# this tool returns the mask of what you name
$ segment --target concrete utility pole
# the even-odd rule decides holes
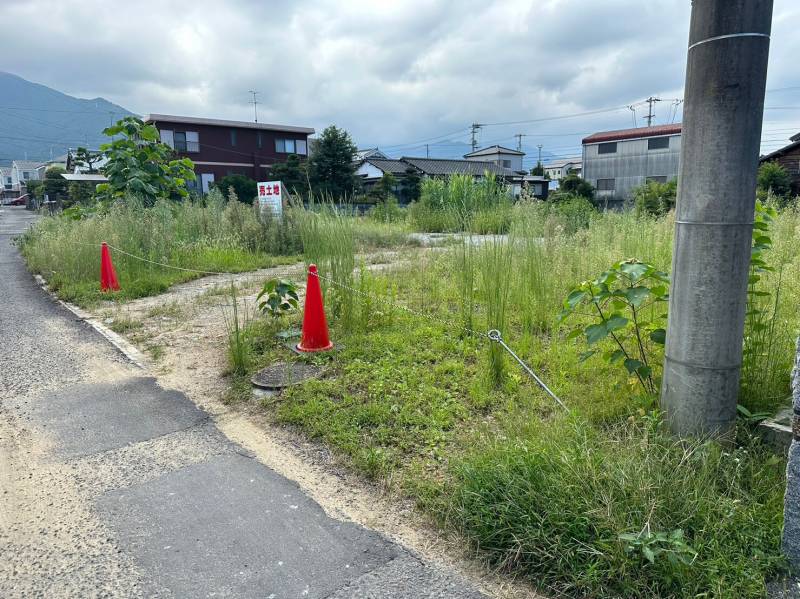
[[[757,170],[762,121],[773,0],[693,0],[687,63],[680,171],[664,369],[660,403],[672,430],[679,435],[728,433],[734,425],[739,385]]]
[[[473,152],[477,150],[477,140],[476,135],[483,126],[483,124],[477,123],[473,123],[471,126],[471,146]]]
[[[516,134],[513,136],[517,138],[517,151],[522,151],[522,139],[524,134],[519,133],[521,134]]]
[[[648,104],[647,126],[650,127],[652,123],[652,121],[655,116],[653,110],[654,104],[661,101],[661,99],[652,96],[645,100]]]

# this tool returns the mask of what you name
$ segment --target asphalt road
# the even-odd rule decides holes
[[[292,481],[276,474],[222,434],[207,414],[181,393],[160,389],[155,380],[133,366],[96,332],[55,303],[36,285],[11,242],[34,219],[28,211],[0,207],[0,597],[146,597],[373,598],[482,597],[456,575],[435,569],[399,545],[359,525],[332,519]]]

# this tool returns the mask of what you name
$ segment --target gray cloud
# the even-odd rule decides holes
[[[333,122],[350,130],[359,145],[396,146],[461,129],[460,133],[434,141],[467,139],[466,128],[473,122],[520,121],[626,105],[654,94],[678,98],[682,94],[690,3],[686,0],[666,0],[644,3],[633,0],[507,0],[503,2],[426,0],[384,1],[299,0],[295,1],[219,0],[110,2],[97,0],[4,0],[3,22],[16,23],[23,34],[0,37],[4,69],[79,97],[102,96],[139,113],[157,112],[244,119],[251,118],[248,89],[258,89],[260,120],[323,127]],[[481,140],[512,144],[514,132],[528,133],[556,154],[576,151],[582,133],[631,125],[632,113],[624,108],[615,112],[566,120],[484,128]],[[768,88],[800,86],[796,65],[800,42],[794,33],[800,20],[800,10],[792,0],[776,0]],[[800,128],[800,110],[767,110],[764,137],[783,134],[778,129]],[[800,107],[800,89],[769,94],[767,105]],[[658,122],[667,122],[671,115],[668,101],[658,106]]]

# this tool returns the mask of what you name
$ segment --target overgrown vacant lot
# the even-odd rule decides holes
[[[764,595],[764,581],[786,572],[779,550],[785,462],[759,445],[752,435],[752,419],[740,421],[735,446],[702,440],[678,441],[663,431],[656,394],[636,377],[639,366],[616,359],[610,334],[588,346],[585,328],[598,322],[590,307],[576,301],[566,322],[557,320],[571,291],[617,264],[619,272],[640,270],[639,262],[651,264],[655,272],[669,272],[673,223],[670,216],[658,219],[626,214],[592,214],[584,205],[498,204],[462,201],[464,193],[486,194],[491,190],[436,189],[443,197],[461,193],[457,207],[442,210],[443,199],[408,217],[428,230],[507,230],[507,239],[463,238],[452,246],[400,255],[390,267],[368,268],[358,252],[401,243],[409,227],[402,212],[392,213],[393,225],[328,212],[298,211],[279,233],[263,223],[252,228],[263,238],[233,226],[239,206],[157,206],[148,212],[150,226],[128,225],[141,233],[115,238],[120,248],[140,247],[152,259],[210,270],[200,258],[181,258],[196,247],[234,248],[244,256],[236,268],[253,268],[301,251],[306,262],[319,265],[328,317],[338,352],[306,358],[326,365],[327,376],[264,401],[265,412],[328,444],[358,471],[394,491],[411,496],[439,525],[459,531],[489,562],[540,587],[544,593],[605,597],[756,597]],[[767,267],[752,284],[740,404],[752,413],[773,410],[787,401],[793,341],[800,319],[795,309],[800,297],[800,216],[789,207],[767,223],[772,247],[761,253]],[[82,258],[59,251],[58,240],[109,240],[129,215],[122,209],[99,219],[47,221],[26,239],[22,248],[32,267],[47,275],[65,296],[88,302],[97,300],[96,248]],[[264,364],[295,359],[274,334],[300,324],[300,313],[273,318],[243,312],[244,329],[231,336],[231,399],[250,394],[249,375]],[[663,352],[657,331],[667,309],[654,282],[647,292],[633,291],[643,325],[648,374],[657,389]],[[563,411],[484,333],[497,327],[507,342],[563,400],[570,412]],[[141,296],[188,275],[158,269],[124,273],[142,281]],[[617,321],[616,335],[633,339],[632,322]],[[206,225],[177,234],[190,213]],[[278,235],[293,235],[295,246],[273,245]],[[169,278],[152,287],[150,272]],[[167,223],[160,238],[156,222]]]
[[[353,257],[352,241],[358,224],[344,218],[318,216],[313,243],[306,243],[306,260],[319,264],[334,340],[344,346],[339,353],[311,358],[328,365],[329,377],[291,389],[264,405],[278,421],[294,425],[335,448],[363,473],[411,496],[443,526],[457,529],[492,563],[531,580],[543,590],[581,596],[763,596],[765,580],[783,574],[785,566],[779,552],[785,462],[759,445],[752,435],[752,423],[741,421],[736,447],[724,447],[711,440],[676,441],[663,430],[656,399],[620,363],[606,359],[614,347],[608,337],[591,347],[602,350],[582,362],[578,358],[587,348],[585,336],[569,334],[597,320],[593,313],[577,311],[564,326],[556,319],[571,288],[632,256],[666,272],[670,269],[672,218],[638,218],[631,214],[599,214],[576,232],[546,206],[515,206],[509,239],[477,243],[469,239],[443,251],[422,253],[412,264],[400,263],[387,270],[367,271]],[[774,409],[786,401],[797,315],[792,307],[800,292],[796,212],[787,209],[770,224],[774,247],[763,255],[775,271],[762,273],[752,307],[762,314],[747,332],[751,337],[740,402],[752,412]],[[272,339],[275,331],[300,322],[297,315],[275,321],[259,317],[248,325],[244,338],[250,370],[288,356]],[[479,333],[498,327],[508,343],[563,399],[571,412],[567,414],[499,349]],[[661,345],[646,342],[655,386],[660,380]],[[667,311],[665,302],[654,302],[639,315],[656,321]]]

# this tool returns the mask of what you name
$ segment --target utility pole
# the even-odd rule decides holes
[[[426,149],[426,158],[429,158],[429,144],[426,143],[425,145]]]
[[[731,433],[734,425],[739,387],[758,160],[762,123],[773,0],[693,0],[689,39],[678,197],[676,212],[672,273],[661,398],[661,406],[671,430],[680,435]]]
[[[542,144],[538,144],[537,146],[538,150],[538,157],[537,166],[542,164],[541,161],[541,153],[543,145]]]
[[[471,126],[471,146],[473,152],[477,150],[477,142],[476,135],[483,126],[483,124],[477,123],[473,123]]]
[[[646,118],[647,120],[647,126],[650,127],[655,116],[653,110],[654,104],[661,101],[661,99],[652,96],[645,100],[648,104],[648,114]]]
[[[522,139],[524,134],[519,133],[514,135],[517,139],[517,151],[522,151]]]
[[[254,122],[256,123],[258,122],[257,115],[257,106],[258,102],[257,99],[257,95],[260,93],[256,90],[249,90],[249,93],[253,95],[253,100],[249,102],[249,103],[253,104],[254,108]]]

